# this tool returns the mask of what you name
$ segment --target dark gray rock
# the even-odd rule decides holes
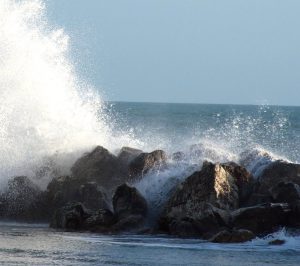
[[[53,178],[51,182],[48,185],[46,190],[49,206],[51,206],[51,210],[52,212],[56,209],[62,207],[71,201],[79,201],[80,196],[79,193],[79,189],[83,182],[82,180],[69,176],[61,176],[59,177]]]
[[[128,186],[127,184],[123,184],[117,188],[113,197],[113,208],[116,216],[117,216],[119,220],[127,217],[133,215],[140,215],[144,217],[147,215],[147,211],[148,209],[146,200],[144,198],[136,188]]]
[[[112,154],[106,149],[98,145],[92,152],[86,154],[82,157],[77,160],[71,169],[73,177],[80,180],[89,181],[93,181],[102,186],[109,191],[115,190],[115,187],[127,181],[128,179],[127,173],[125,171],[123,166],[120,162],[117,157]]]
[[[284,161],[279,160],[274,162],[273,162],[266,167],[261,173],[258,177],[260,184],[258,191],[260,193],[268,193],[269,189],[273,187],[275,185],[281,182],[292,182],[298,185],[300,185],[300,166],[299,164],[295,164]]]
[[[110,209],[110,206],[109,202],[108,197],[104,189],[99,186],[96,182],[88,182],[80,186],[79,191],[79,196],[78,200],[84,204],[88,209],[93,210],[106,209]]]
[[[69,203],[63,207],[56,210],[52,218],[50,225],[50,227],[55,228],[67,229],[72,230],[79,230],[83,228],[84,222],[87,218],[91,216],[91,213],[87,210],[83,204],[76,202],[71,202],[73,203]]]
[[[288,221],[291,210],[288,204],[282,204],[279,203],[275,204],[265,204],[251,207],[243,208],[237,210],[232,213],[232,226],[237,229],[246,229],[251,231],[257,235],[263,235],[271,233],[288,224]]]
[[[274,202],[283,202],[292,203],[298,200],[300,200],[300,186],[294,183],[290,182],[281,182],[279,183],[270,189],[271,194]]]
[[[139,155],[132,161],[131,162],[129,166],[129,173],[132,178],[135,178],[140,177],[149,172],[149,170],[165,166],[167,160],[167,156],[165,152],[161,150],[156,150],[150,153],[142,153]]]
[[[0,199],[0,213],[1,217],[7,219],[11,219],[19,221],[43,221],[47,219],[47,208],[45,199],[44,194],[37,185],[34,184],[28,177],[24,176],[19,176],[11,179],[8,183],[6,190],[1,194]]]
[[[111,229],[113,232],[126,231],[138,231],[145,226],[145,217],[142,215],[130,215],[128,216],[127,216],[118,220],[117,223],[114,224]]]
[[[284,240],[278,239],[276,239],[271,241],[267,244],[272,245],[282,245],[286,243],[286,241]]]
[[[218,243],[240,243],[250,241],[255,238],[255,236],[251,231],[247,230],[240,229],[238,230],[224,230],[218,233],[210,239],[211,242]]]
[[[127,166],[129,166],[129,163],[132,161],[142,153],[143,151],[141,150],[129,147],[122,147],[117,157],[119,161],[123,164]]]
[[[109,227],[116,223],[116,218],[115,216],[110,210],[106,209],[101,209],[95,212],[84,221],[83,227],[90,230],[98,230],[99,232],[99,229],[105,231],[109,231]]]

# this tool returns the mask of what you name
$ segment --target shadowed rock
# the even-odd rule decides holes
[[[50,225],[50,227],[55,228],[67,229],[74,230],[79,230],[84,227],[83,226],[85,220],[91,215],[88,210],[87,210],[83,204],[76,202],[72,203],[68,203],[67,205],[56,210],[52,218]]]
[[[282,204],[279,203],[275,204],[267,204],[250,207],[246,208],[242,208],[232,212],[232,224],[234,228],[241,229],[246,229],[251,231],[257,235],[262,235],[266,234],[271,233],[277,230],[281,227],[287,225],[289,217],[291,210],[288,204]]]
[[[146,216],[148,207],[147,208],[147,203],[143,196],[140,193],[135,187],[131,187],[125,184],[123,184],[117,188],[113,197],[113,208],[115,213],[119,220],[120,219],[127,217],[131,215],[141,215],[144,217]]]
[[[276,239],[271,241],[267,244],[272,245],[281,245],[285,244],[286,241],[284,240],[278,239]]]
[[[32,182],[28,177],[24,176],[18,176],[8,181],[8,185],[6,190],[2,194],[0,197],[1,204],[0,205],[0,214],[2,218],[24,221],[43,221],[47,219],[47,207],[45,204],[45,196],[39,188],[39,187]]]
[[[117,157],[112,154],[107,150],[101,146],[97,146],[92,152],[86,153],[83,157],[79,158],[71,168],[72,174],[74,178],[83,180],[88,181],[93,181],[104,187],[106,189],[110,191],[114,190],[115,187],[127,181],[128,177],[123,167]]]
[[[165,165],[166,164],[167,156],[165,152],[161,150],[156,150],[150,153],[142,153],[139,155],[132,161],[131,162],[129,166],[129,173],[131,177],[135,177],[142,176],[147,173],[151,169],[157,168]]]
[[[294,183],[290,182],[281,182],[279,183],[270,189],[271,194],[274,202],[283,202],[292,203],[298,200],[300,200],[300,186]]]
[[[258,191],[260,193],[268,193],[268,190],[272,187],[280,182],[292,182],[296,184],[300,185],[300,165],[278,160],[268,165],[261,173],[258,177],[260,184]]]
[[[140,155],[143,151],[138,149],[136,149],[129,147],[122,147],[117,157],[120,162],[125,165],[128,166],[130,162]]]
[[[234,230],[228,231],[230,230],[224,230],[218,233],[210,239],[211,242],[218,243],[240,243],[249,241],[255,238],[255,236],[251,231],[247,230],[240,229],[238,230]]]

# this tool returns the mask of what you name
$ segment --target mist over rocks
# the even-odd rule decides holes
[[[102,233],[143,232],[158,232],[183,237],[198,237],[217,242],[241,242],[250,240],[255,236],[263,236],[285,226],[300,228],[299,165],[280,160],[270,160],[271,156],[264,153],[248,152],[239,163],[231,161],[215,162],[204,161],[201,167],[203,153],[193,150],[192,154],[179,152],[168,154],[162,150],[147,152],[125,146],[115,155],[103,147],[98,146],[77,159],[71,168],[71,175],[54,176],[45,190],[41,190],[29,177],[16,177],[10,180],[6,189],[0,194],[0,218],[18,221],[44,221],[50,223],[50,227],[68,230],[84,230]],[[149,198],[148,189],[158,189],[157,199]],[[249,170],[249,165],[259,165],[259,175],[256,167],[253,168],[256,176]],[[258,164],[258,158],[262,158],[263,164]],[[175,168],[177,175],[187,175],[181,178],[174,173]],[[266,164],[265,156],[271,161]],[[197,165],[195,156],[199,156]],[[256,161],[251,163],[251,158]]]

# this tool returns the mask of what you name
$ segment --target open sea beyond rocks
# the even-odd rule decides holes
[[[100,92],[78,75],[76,55],[69,50],[69,37],[62,28],[51,25],[47,17],[47,0],[0,0],[0,253],[0,264],[5,265],[228,265],[300,265],[300,107],[156,103],[103,102]]]
[[[209,242],[198,237],[181,238],[169,236],[165,234],[143,235],[133,233],[107,234],[83,232],[68,232],[58,229],[50,229],[48,224],[34,224],[7,222],[1,222],[0,227],[0,263],[4,265],[158,265],[299,265],[300,257],[300,238],[299,233],[282,228],[278,231],[263,237],[257,237],[249,242],[221,244]],[[253,150],[273,155],[269,162],[273,160],[282,159],[295,163],[299,163],[299,153],[300,107],[245,106],[186,104],[117,103],[113,103],[109,110],[114,124],[135,135],[137,139],[147,141],[151,152],[152,145],[166,150],[168,154],[182,149],[196,143],[204,143],[200,146],[203,150],[200,157],[190,156],[188,164],[193,165],[197,162],[200,168],[203,161],[224,162],[232,160],[239,160],[239,155],[247,150],[250,154]],[[172,164],[171,169],[150,172],[140,181],[134,184],[151,205],[157,198],[164,199],[164,191],[160,189],[170,178],[185,172],[177,165]],[[276,238],[286,241],[283,245],[269,245],[268,243]],[[258,153],[256,158],[251,158],[259,165],[265,163]],[[181,181],[186,180],[183,176]]]

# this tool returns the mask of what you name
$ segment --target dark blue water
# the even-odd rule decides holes
[[[196,239],[183,239],[169,238],[162,236],[140,236],[134,235],[112,236],[104,236],[93,234],[60,232],[54,231],[42,225],[6,224],[0,223],[0,264],[3,265],[201,265],[205,266],[210,265],[255,265],[259,266],[268,265],[299,265],[300,257],[300,237],[288,237],[283,231],[276,234],[265,239],[259,239],[243,244],[214,244]],[[288,241],[282,246],[270,246],[266,243],[275,237],[279,237]]]

